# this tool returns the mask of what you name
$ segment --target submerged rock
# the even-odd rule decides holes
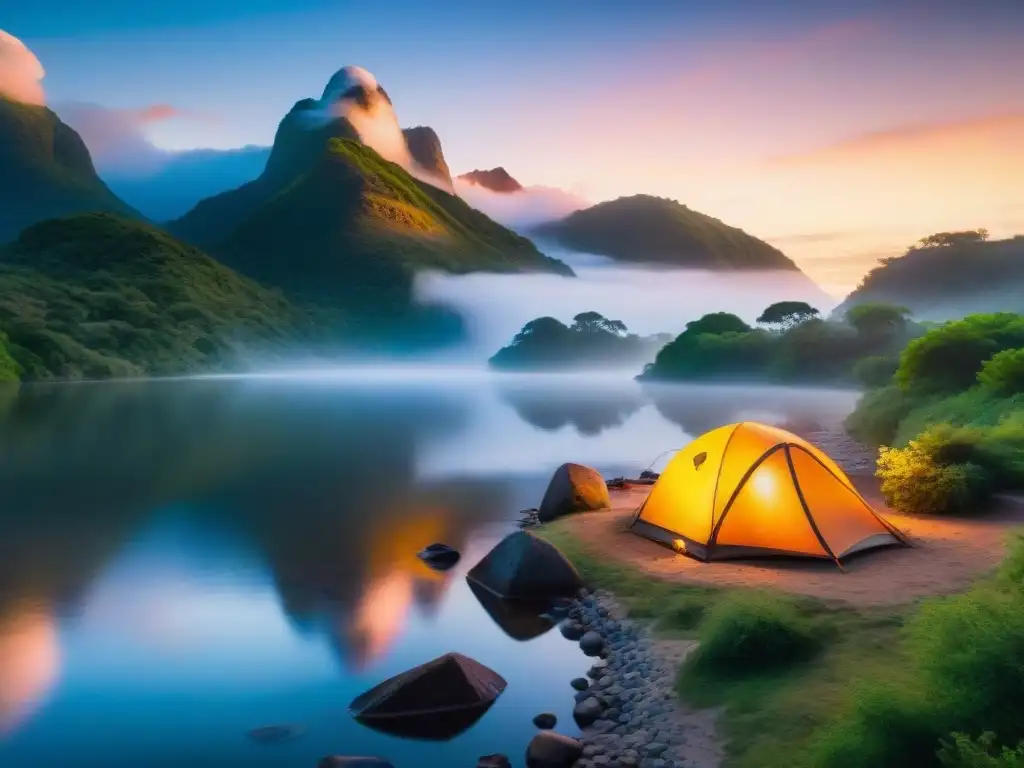
[[[576,739],[551,731],[542,731],[533,738],[528,746],[526,753],[526,762],[527,768],[570,768],[580,757],[583,751],[582,744]]]
[[[260,743],[276,743],[296,739],[305,733],[305,729],[302,725],[288,724],[276,725],[264,726],[252,729],[248,733],[249,738]]]
[[[335,756],[326,756],[317,763],[317,768],[394,768],[393,764],[384,759],[375,757],[355,756]]]
[[[538,512],[538,519],[542,522],[547,522],[573,513],[610,508],[611,503],[607,485],[598,471],[583,465],[568,463],[559,467],[554,474],[545,493]]]
[[[533,722],[536,727],[540,729],[547,730],[554,728],[557,722],[556,716],[552,713],[541,713],[533,718]]]
[[[506,755],[499,753],[482,756],[478,758],[477,768],[511,768],[511,762]]]

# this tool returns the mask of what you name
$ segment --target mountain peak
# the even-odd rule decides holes
[[[90,154],[80,135],[47,107],[12,101],[0,95],[0,180],[0,242],[10,239],[27,226],[48,218],[87,211],[107,211],[138,217],[137,213],[113,194],[96,173]]]
[[[488,170],[474,170],[459,176],[458,178],[465,181],[499,193],[512,193],[522,190],[523,186],[501,166]]]

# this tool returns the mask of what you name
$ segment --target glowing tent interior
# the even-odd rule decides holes
[[[862,497],[837,464],[818,448],[785,430],[749,421],[724,426],[700,436],[674,456],[633,518],[630,530],[700,560],[769,555],[826,558],[838,562],[848,555],[871,548],[908,543],[904,535],[878,515]]]

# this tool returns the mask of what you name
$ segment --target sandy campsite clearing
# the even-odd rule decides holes
[[[998,508],[976,519],[954,518],[920,518],[897,514],[885,507],[873,476],[850,475],[858,490],[886,519],[910,537],[914,547],[879,549],[856,555],[844,561],[842,572],[831,561],[770,559],[703,562],[681,555],[626,530],[633,514],[650,491],[650,486],[611,491],[612,511],[581,514],[562,521],[565,529],[592,551],[634,567],[657,578],[685,583],[740,587],[767,587],[823,599],[862,605],[888,605],[908,602],[922,597],[959,591],[996,566],[1003,556],[1009,531],[1024,525],[1024,501],[1003,499]]]

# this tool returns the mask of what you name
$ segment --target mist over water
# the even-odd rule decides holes
[[[434,273],[420,275],[416,287],[418,299],[446,303],[465,316],[469,340],[458,354],[467,359],[482,361],[507,344],[528,320],[548,315],[567,323],[579,312],[592,310],[625,323],[631,332],[643,335],[658,333],[681,333],[687,323],[713,311],[733,312],[752,324],[766,306],[781,300],[803,300],[827,314],[838,303],[801,273],[780,271],[742,272],[714,272],[698,270],[677,270],[620,264],[602,256],[573,252],[538,241],[538,246],[545,254],[563,260],[575,269],[576,278],[542,274],[499,275],[479,273],[458,276]]]

